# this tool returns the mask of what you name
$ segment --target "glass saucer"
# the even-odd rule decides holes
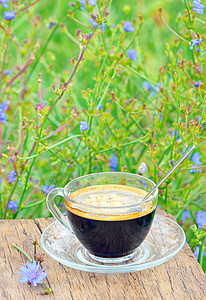
[[[77,239],[74,234],[71,233],[58,222],[57,221],[49,225],[42,234],[41,239],[41,243],[43,248],[47,254],[57,261],[69,267],[76,269],[90,272],[107,273],[122,273],[138,271],[150,268],[162,264],[171,258],[179,252],[185,243],[185,234],[181,227],[174,221],[161,215],[156,214],[152,226],[148,235],[142,244],[137,249],[132,258],[125,261],[124,262],[106,263],[100,261],[96,261],[80,243]]]

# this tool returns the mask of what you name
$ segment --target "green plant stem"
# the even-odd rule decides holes
[[[191,17],[188,5],[187,0],[184,0],[184,1],[187,11],[189,17],[189,21],[191,24]]]
[[[23,209],[27,209],[38,205],[46,201],[44,200],[46,199],[42,199],[42,200],[36,202],[29,205],[27,205],[21,208]]]
[[[119,65],[120,68],[128,69],[129,70],[137,76],[149,82],[153,87],[158,83],[154,81],[149,78],[143,74],[137,71],[131,67],[127,65],[128,66],[125,66]],[[166,90],[168,89],[166,88],[165,88]]]
[[[6,60],[7,51],[8,49],[9,39],[7,39],[5,50],[4,52],[2,65],[0,79],[0,90],[1,92],[2,82],[3,77],[4,73],[4,69]]]
[[[195,19],[199,22],[205,25],[206,23],[206,22],[196,17]]]
[[[178,94],[177,82],[173,83],[175,84],[176,101],[177,111],[176,123],[178,124],[179,120],[179,106],[180,106]],[[172,144],[171,149],[170,159],[172,160],[173,158],[173,154],[174,144],[176,140],[177,128],[175,128],[175,132]]]
[[[104,14],[107,8],[112,2],[114,0],[110,0],[108,1],[107,2],[107,3],[103,9],[102,14]]]
[[[201,100],[201,111],[202,109],[201,117],[200,118],[199,123],[200,125],[203,118],[204,118],[205,110],[206,105],[203,104],[204,102],[202,95],[202,93],[200,89],[198,89]],[[202,108],[203,106],[203,110]]]
[[[78,60],[70,77],[65,83],[64,81],[64,86],[61,93],[56,99],[49,110],[45,118],[45,120],[47,119],[53,109],[63,96],[65,92],[66,91],[68,86],[71,82],[77,70],[79,65],[83,58],[85,52],[88,47],[90,42],[94,35],[97,29],[97,27],[95,27],[89,40],[87,44],[82,50],[82,52],[80,48],[80,52]]]
[[[168,188],[168,183],[166,183],[165,190],[165,197],[164,202],[165,200],[165,206],[167,202]]]
[[[19,12],[21,12],[28,9],[30,7],[34,5],[40,1],[41,0],[37,0],[35,1],[30,4],[19,10]]]
[[[180,209],[176,216],[176,220],[179,222],[181,216],[183,212],[186,208],[193,200],[193,199],[197,194],[202,187],[203,185],[204,187],[205,183],[204,181],[200,186],[199,184],[199,187],[190,195],[190,190],[188,190],[186,198],[186,202],[183,207],[184,208]],[[190,196],[190,198],[187,202],[187,198]],[[190,185],[192,186],[192,182]]]
[[[142,140],[148,136],[150,135],[148,134],[136,140],[122,144],[122,145],[115,146],[110,148],[101,150],[97,152],[94,152],[93,155],[99,154],[105,152],[118,149],[122,147],[124,147],[138,142]]]
[[[71,40],[77,45],[80,46],[80,42],[73,37],[67,30],[66,32],[64,32],[67,37]]]
[[[7,201],[4,212],[3,217],[4,220],[6,217],[6,215],[8,208],[9,203],[14,192],[16,188],[18,181],[18,179],[17,179],[12,189]]]
[[[197,203],[193,202],[191,202],[190,205],[193,205],[198,207],[204,211],[205,211],[205,207],[202,206]]]
[[[156,184],[157,180],[157,169],[155,164],[154,166],[154,181]]]
[[[101,84],[99,84],[99,86],[95,94],[95,97],[94,97],[96,101],[98,99],[98,95],[103,86],[106,81],[106,80],[109,76],[110,72],[114,69],[114,65],[112,65],[106,73],[103,78],[101,82]],[[111,80],[110,79],[109,85],[111,84]],[[114,72],[113,74],[113,79],[114,77]],[[100,105],[102,101],[98,104]]]
[[[32,261],[32,259],[29,255],[18,246],[17,245],[13,243],[12,246],[22,253],[32,264],[33,259]]]
[[[72,20],[78,24],[82,26],[91,30],[92,29],[94,29],[90,26],[88,26],[84,24],[78,20],[76,18],[72,17]]]
[[[135,40],[139,33],[141,29],[142,25],[141,23],[138,29],[137,29],[133,37],[128,45],[123,52],[124,52],[124,55],[126,53],[128,49],[130,49],[131,46]]]
[[[99,69],[99,71],[97,77],[98,78],[101,74],[104,67],[107,59],[109,55],[109,53],[111,49],[115,36],[116,33],[118,29],[118,27],[116,27],[112,35],[112,37],[110,43],[109,48]]]
[[[139,123],[137,123],[135,119],[133,117],[130,112],[129,112],[125,109],[116,101],[115,100],[116,105],[121,108],[121,109],[127,113],[134,123],[144,136],[145,133],[146,135],[146,133],[142,128]]]
[[[1,186],[0,189],[0,220],[2,218],[3,214],[3,206],[2,199]]]
[[[22,196],[21,196],[17,210],[14,216],[14,220],[16,218],[18,214],[20,209],[21,209],[21,205],[24,198],[24,194],[25,195],[28,182],[30,174],[35,162],[36,158],[37,157],[34,157],[30,166],[29,170],[27,174],[26,180],[22,194]],[[36,145],[36,150],[37,152],[38,148],[40,141],[41,137],[44,124],[45,120],[45,118],[41,126],[38,138]],[[35,149],[35,145],[34,148],[32,149]]]
[[[164,19],[160,13],[160,18],[166,27],[176,36],[183,41],[188,44],[190,44],[190,42],[185,39],[173,30],[167,23]]]
[[[39,54],[37,58],[33,64],[31,69],[27,77],[27,83],[31,77],[32,73],[33,73],[41,57],[46,50],[48,46],[48,45],[52,38],[55,32],[60,26],[60,24],[66,20],[67,18],[67,16],[65,16],[53,29],[49,36],[48,37]]]
[[[26,192],[28,182],[30,174],[36,159],[36,157],[34,157],[30,166],[29,170],[27,174],[26,180],[22,194],[21,198],[19,202],[18,208],[14,216],[14,218],[15,220],[17,216],[21,207],[21,206],[24,196]]]
[[[113,74],[106,88],[105,89],[103,94],[99,103],[99,105],[101,105],[105,98],[108,90],[110,86],[110,85],[112,82],[115,76],[115,69],[113,73]],[[90,130],[91,130],[92,124],[93,116],[90,116],[89,123]],[[113,65],[109,70],[109,71],[113,69]],[[108,71],[107,74],[104,76],[108,76]]]
[[[49,292],[52,292],[52,289],[43,281],[44,286],[46,287]]]
[[[203,249],[206,237],[206,233],[202,240],[201,242],[202,242],[199,249],[198,261],[202,268],[203,258]]]
[[[40,155],[52,149],[65,143],[74,138],[78,138],[84,136],[80,134],[78,135],[72,136],[62,140],[61,141],[56,143],[57,144],[54,144],[50,147],[43,151],[37,154],[32,155],[27,157],[19,157],[19,160],[27,160],[35,158]]]

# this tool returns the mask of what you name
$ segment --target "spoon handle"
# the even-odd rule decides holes
[[[181,163],[194,149],[195,147],[195,145],[193,145],[177,162],[164,177],[159,181],[151,191],[147,194],[143,200],[144,201],[160,186],[171,174]]]

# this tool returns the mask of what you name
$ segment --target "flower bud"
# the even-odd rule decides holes
[[[81,36],[81,29],[78,29],[76,33],[76,36],[79,37]]]
[[[146,164],[144,163],[145,162],[141,163],[140,167],[138,169],[138,174],[141,175],[142,175],[147,172],[148,168]]]

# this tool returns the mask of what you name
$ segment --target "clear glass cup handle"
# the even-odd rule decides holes
[[[56,205],[55,202],[55,198],[56,196],[60,196],[64,197],[64,189],[62,188],[55,188],[48,194],[46,199],[48,208],[49,210],[56,219],[66,228],[72,233],[74,234],[74,233],[71,228],[70,224],[68,220],[62,213]]]

